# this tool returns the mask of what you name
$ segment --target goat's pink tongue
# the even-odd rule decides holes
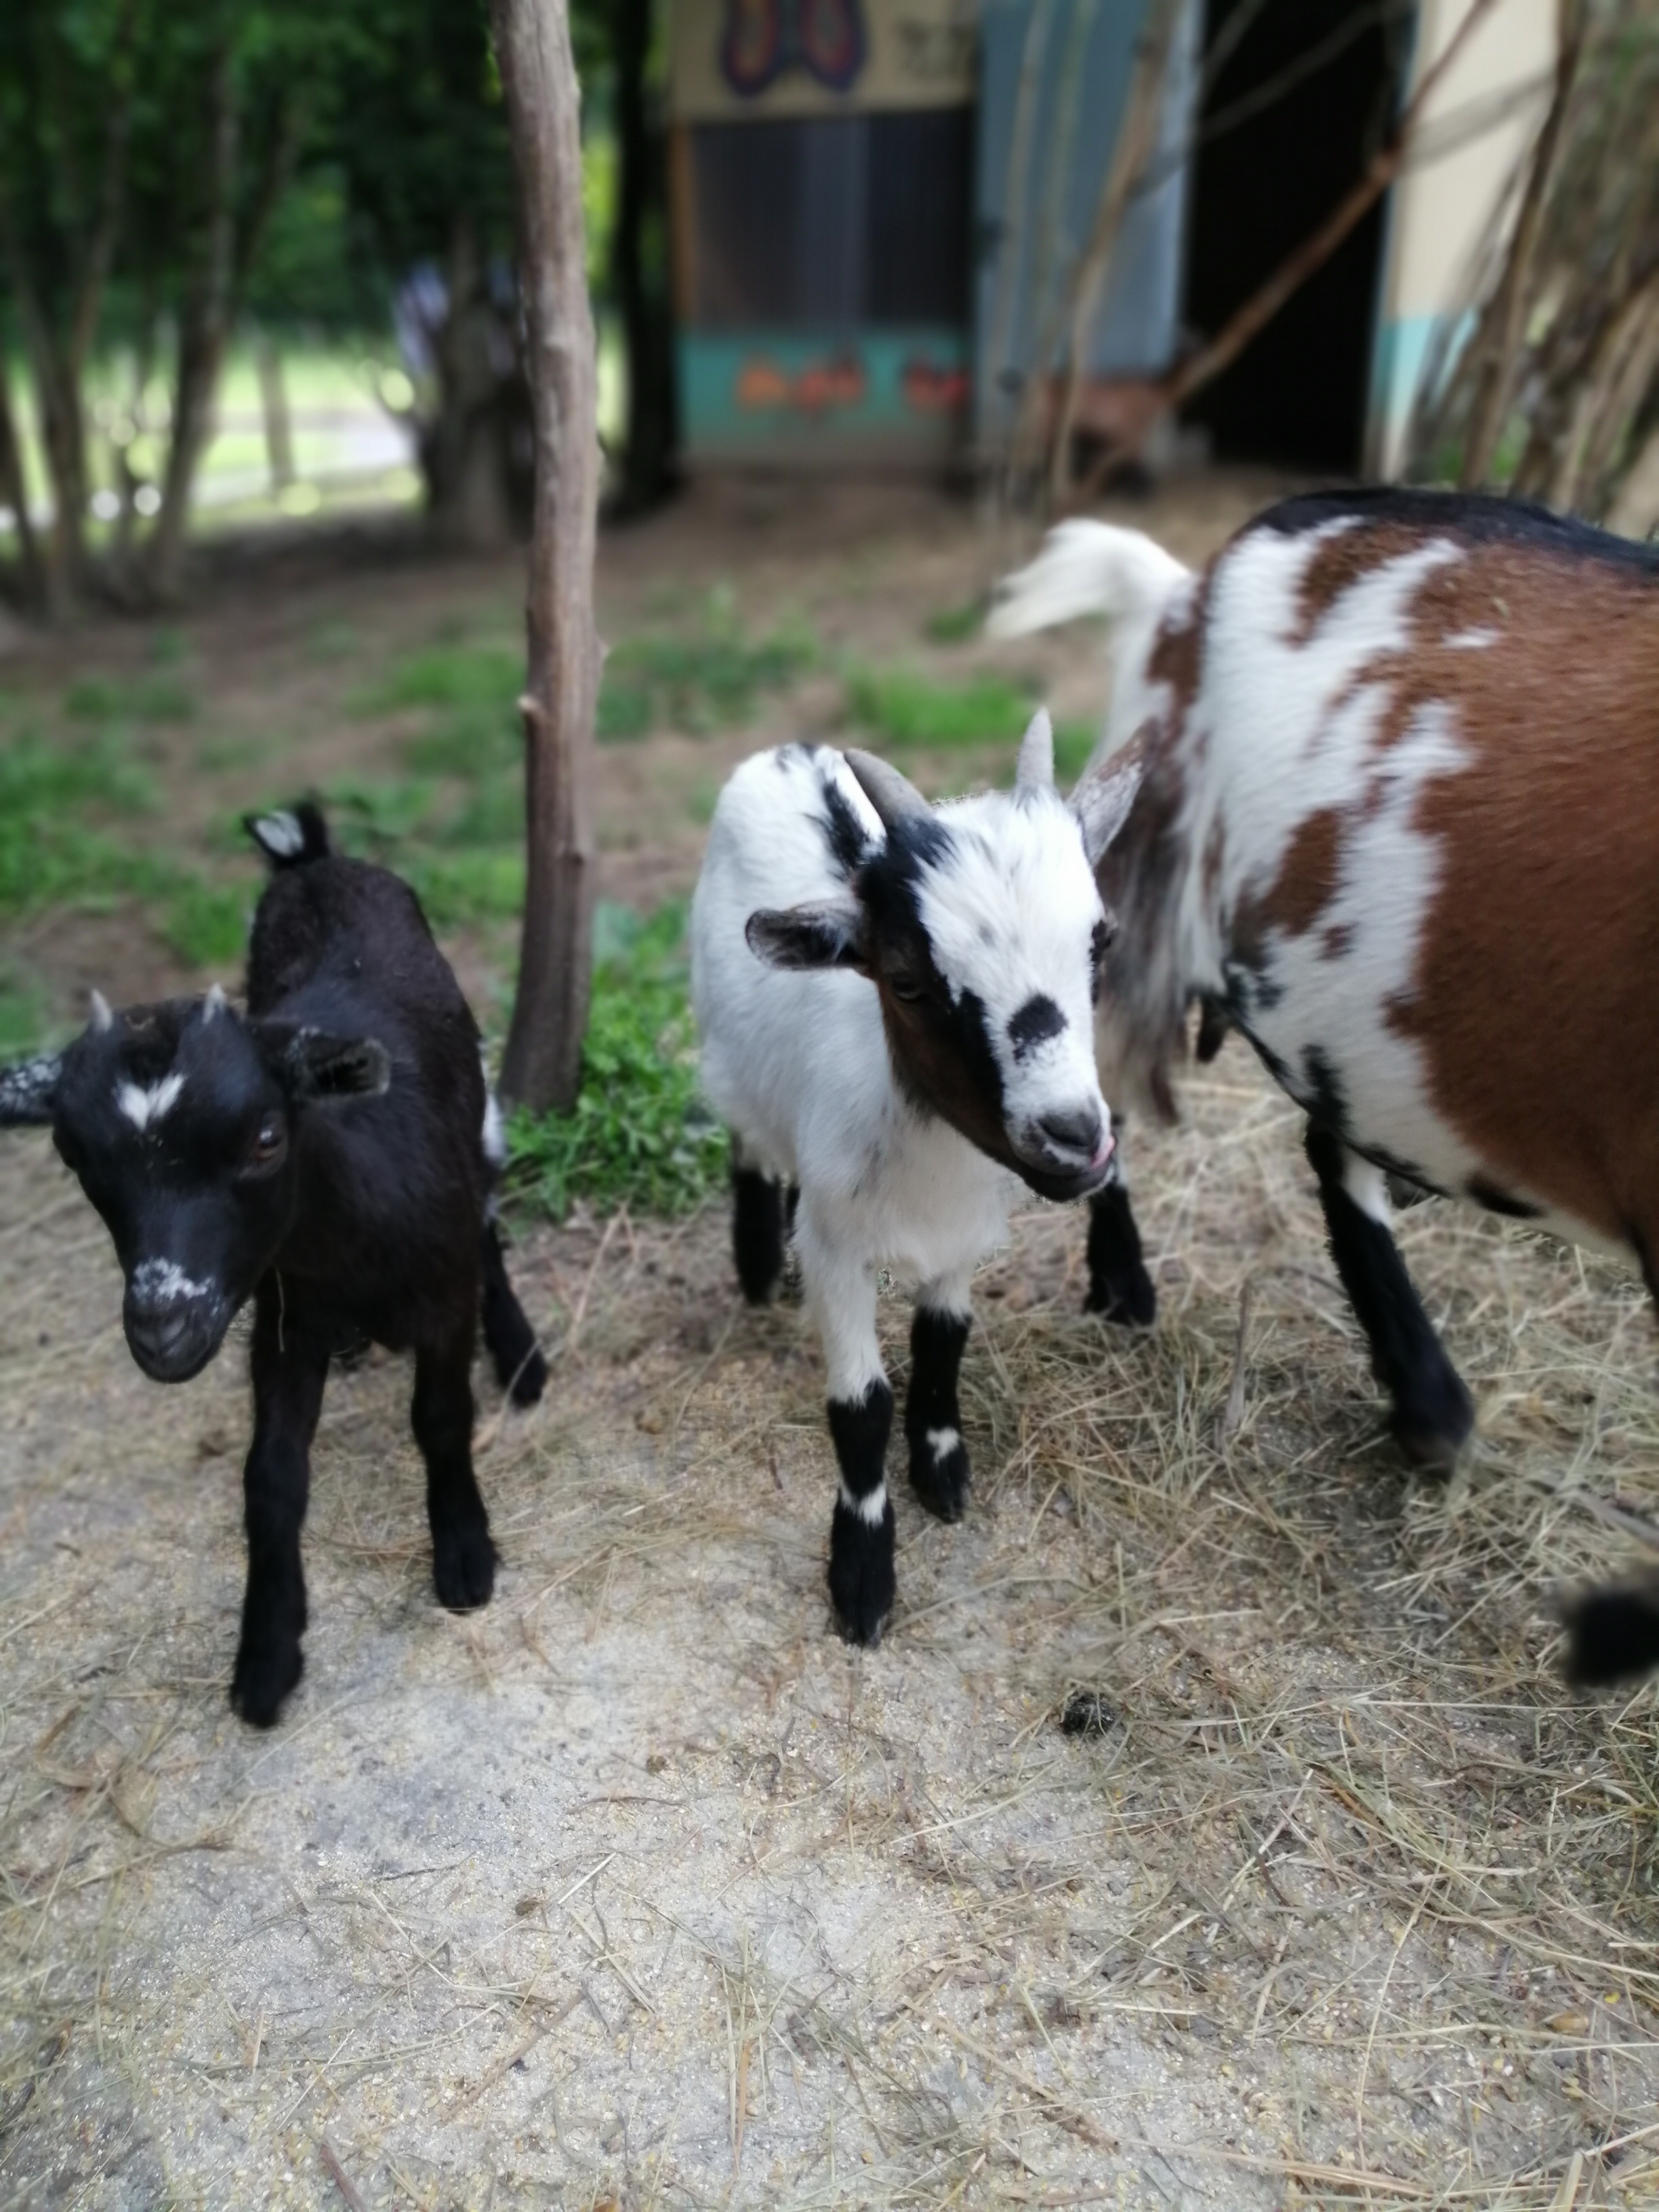
[[[1109,1133],[1090,1163],[1091,1169],[1099,1169],[1109,1162],[1115,1148],[1115,1137]]]

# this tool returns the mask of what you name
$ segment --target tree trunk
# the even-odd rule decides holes
[[[165,603],[178,598],[181,582],[190,497],[201,455],[208,445],[212,407],[228,327],[234,244],[234,188],[240,148],[240,118],[228,43],[215,58],[211,82],[211,118],[206,232],[198,272],[187,296],[179,331],[179,356],[169,446],[155,529],[149,547],[149,583],[156,598]]]
[[[589,791],[599,659],[592,600],[599,465],[595,343],[586,283],[578,90],[571,49],[567,0],[491,0],[490,15],[518,179],[521,278],[535,441],[535,490],[527,605],[528,678],[521,706],[526,739],[528,871],[519,981],[501,1081],[504,1097],[538,1110],[571,1106],[578,1093],[591,981],[592,842]]]
[[[621,503],[625,512],[639,512],[659,499],[668,482],[678,433],[669,283],[666,144],[659,118],[652,114],[648,76],[654,15],[653,0],[615,0],[612,27],[619,181],[612,268],[623,334],[628,399]]]
[[[259,392],[271,490],[279,493],[295,482],[292,428],[281,350],[266,329],[255,330],[252,342]]]
[[[17,435],[3,360],[0,362],[0,505],[9,508],[13,515],[18,550],[18,580],[21,605],[30,612],[40,612],[46,602],[46,586],[38,547],[27,506],[27,489],[21,445]]]

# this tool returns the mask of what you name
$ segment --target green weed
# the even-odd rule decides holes
[[[57,902],[83,902],[151,888],[167,876],[154,860],[87,820],[137,814],[155,805],[155,787],[149,777],[126,760],[106,735],[87,742],[48,745],[30,733],[0,750],[0,909],[27,910]]]
[[[439,932],[472,923],[518,918],[522,910],[525,893],[526,866],[523,850],[473,849],[441,855],[416,852],[401,857],[397,871],[416,890],[431,926]]]
[[[706,600],[699,629],[692,635],[644,635],[620,644],[607,659],[599,703],[599,733],[602,740],[642,737],[654,727],[670,726],[696,736],[746,724],[761,692],[785,688],[813,665],[817,649],[809,632],[798,626],[786,626],[764,639],[745,637],[730,592],[715,591]]]
[[[187,963],[198,968],[221,968],[239,963],[245,951],[255,890],[246,884],[218,884],[194,878],[176,888],[164,910],[161,933],[167,944]]]
[[[371,715],[420,708],[428,710],[425,726],[408,740],[404,750],[409,766],[422,773],[471,777],[519,759],[522,741],[516,705],[526,679],[522,650],[476,641],[432,646],[395,662],[380,684],[356,696],[351,703],[356,711]]]
[[[106,724],[125,720],[156,725],[176,725],[194,720],[198,709],[197,696],[185,678],[174,672],[159,672],[125,681],[94,677],[79,678],[66,689],[63,701],[63,714],[72,721]]]
[[[686,906],[678,902],[642,920],[624,908],[602,905],[595,916],[595,965],[580,1095],[570,1114],[537,1116],[521,1109],[509,1121],[508,1188],[560,1219],[579,1197],[602,1212],[625,1204],[635,1212],[673,1215],[691,1211],[720,1186],[726,1171],[726,1139],[697,1095],[684,939]]]
[[[0,1060],[19,1058],[38,1049],[46,1040],[46,1008],[45,994],[39,985],[10,965],[0,969]]]
[[[1054,753],[1057,780],[1063,788],[1068,787],[1081,773],[1099,736],[1098,726],[1089,722],[1064,721],[1056,725],[1054,730]]]
[[[925,624],[925,633],[929,640],[938,644],[949,645],[963,642],[978,635],[984,623],[988,605],[983,598],[977,597],[955,607],[940,610],[930,616]]]
[[[1032,712],[1033,688],[991,675],[975,677],[961,684],[946,684],[909,669],[861,669],[851,671],[847,681],[848,714],[856,725],[892,748],[947,748],[967,744],[1006,744],[1017,743]]]

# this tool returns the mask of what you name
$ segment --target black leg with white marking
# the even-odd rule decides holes
[[[493,1222],[485,1222],[482,1235],[482,1325],[483,1338],[499,1382],[515,1406],[526,1407],[535,1404],[544,1393],[548,1374],[546,1362],[537,1344],[536,1335],[510,1284],[497,1230]]]
[[[1425,1469],[1448,1470],[1474,1427],[1474,1401],[1449,1361],[1419,1299],[1384,1219],[1358,1203],[1348,1187],[1351,1169],[1363,1174],[1379,1208],[1384,1204],[1382,1171],[1366,1168],[1331,1132],[1310,1121],[1304,1139],[1308,1157],[1317,1177],[1334,1262],[1370,1349],[1374,1376],[1393,1401],[1392,1430],[1408,1458]]]
[[[894,1513],[885,1484],[885,1455],[894,1411],[893,1394],[885,1380],[873,1381],[858,1401],[830,1401],[827,1413],[841,1474],[841,1488],[833,1516],[828,1583],[839,1625],[850,1641],[871,1646],[878,1643],[896,1595]]]
[[[283,1291],[273,1273],[259,1285],[256,1297],[251,1364],[254,1405],[254,1433],[243,1472],[248,1566],[241,1629],[230,1695],[234,1709],[253,1726],[270,1727],[301,1676],[307,1606],[299,1540],[308,1498],[310,1446],[319,1419],[329,1363],[328,1346],[295,1314],[284,1311]]]
[[[742,1291],[748,1304],[758,1305],[769,1302],[784,1273],[786,1231],[786,1196],[780,1181],[745,1164],[740,1147],[734,1139],[732,1158],[733,1255]]]
[[[1118,1323],[1148,1328],[1155,1322],[1157,1307],[1156,1290],[1144,1261],[1141,1241],[1127,1187],[1114,1177],[1090,1199],[1090,1225],[1087,1247],[1089,1285],[1085,1310]]]
[[[471,1610],[487,1603],[492,1593],[496,1555],[490,1535],[487,1512],[473,1473],[471,1448],[474,1408],[471,1383],[471,1339],[470,1331],[442,1345],[417,1348],[410,1423],[427,1468],[428,1513],[434,1548],[434,1583],[440,1603],[452,1610]]]
[[[911,1333],[912,1370],[905,1411],[905,1431],[909,1449],[910,1481],[918,1498],[929,1512],[947,1522],[960,1518],[966,1503],[970,1480],[968,1455],[960,1431],[958,1381],[961,1361],[971,1325],[969,1315],[921,1304],[915,1308]]]

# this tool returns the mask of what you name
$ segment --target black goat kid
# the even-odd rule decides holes
[[[61,1054],[0,1073],[0,1125],[51,1124],[57,1148],[110,1231],[126,1281],[122,1318],[132,1357],[155,1381],[185,1382],[213,1358],[236,1311],[252,1297],[254,1431],[244,1476],[249,1571],[231,1701],[249,1723],[269,1726],[300,1677],[307,1608],[300,1543],[309,1483],[309,1453],[331,1355],[366,1339],[416,1354],[412,1428],[425,1462],[436,1595],[447,1607],[474,1608],[490,1597],[496,1556],[471,1462],[471,1368],[479,1321],[501,1384],[521,1406],[540,1396],[547,1370],[508,1283],[489,1206],[501,1150],[473,1019],[410,889],[385,869],[334,855],[321,815],[309,805],[248,823],[274,869],[252,922],[245,1019],[218,993],[112,1012],[97,997],[88,1030]]]

